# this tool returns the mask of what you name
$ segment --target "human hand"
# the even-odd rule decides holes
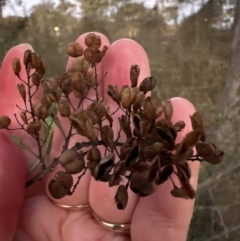
[[[60,204],[79,205],[89,203],[93,211],[101,218],[111,223],[126,223],[131,222],[131,230],[130,235],[109,231],[97,224],[88,208],[75,211],[70,211],[54,205],[44,191],[43,186],[49,179],[45,179],[29,188],[25,189],[27,166],[31,161],[32,157],[21,150],[10,141],[6,131],[0,130],[0,137],[0,236],[4,241],[13,240],[19,241],[38,240],[51,240],[88,241],[99,240],[103,241],[122,240],[130,240],[137,241],[146,240],[153,241],[163,237],[165,241],[177,240],[182,241],[186,240],[189,225],[192,214],[194,201],[175,198],[169,194],[173,184],[169,181],[157,187],[155,193],[147,197],[141,198],[130,192],[128,204],[125,210],[117,210],[114,201],[116,187],[111,188],[105,183],[97,182],[87,173],[81,181],[75,193],[71,196],[58,201]],[[140,45],[131,40],[124,39],[117,41],[110,46],[109,42],[105,36],[101,36],[104,44],[110,47],[98,69],[101,76],[107,73],[101,86],[101,92],[107,103],[111,107],[111,101],[104,91],[109,83],[121,86],[128,83],[130,65],[138,64],[141,70],[139,80],[150,75],[149,64],[146,54]],[[12,59],[16,57],[22,58],[24,52],[29,46],[21,45],[12,49],[4,59],[0,73],[0,113],[10,116],[18,112],[15,106],[21,99],[16,89],[16,84],[20,82],[14,75],[12,69]],[[195,112],[194,106],[186,100],[181,98],[172,98],[174,111],[172,119],[173,124],[182,119],[186,124],[185,129],[178,134],[177,143],[191,130],[190,116]],[[199,162],[190,162],[192,172],[191,183],[196,190],[199,166]],[[61,144],[54,142],[53,154]],[[26,134],[22,134],[23,140],[30,141]],[[79,40],[82,44],[84,36],[80,36]],[[72,60],[69,60],[68,68],[71,64]]]

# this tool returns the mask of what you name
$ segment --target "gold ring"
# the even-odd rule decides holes
[[[110,223],[103,220],[98,216],[95,214],[93,210],[91,210],[92,212],[92,214],[97,223],[101,226],[108,230],[113,232],[124,233],[129,233],[130,231],[130,229],[131,223],[118,224],[114,223]]]
[[[90,208],[89,204],[77,205],[70,205],[60,204],[53,201],[52,202],[59,207],[70,210],[71,211],[78,211],[83,209]]]

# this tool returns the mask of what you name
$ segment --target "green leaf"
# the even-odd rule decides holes
[[[59,129],[62,133],[65,138],[66,136],[64,132],[63,128],[59,119],[60,118],[56,117],[58,116],[53,113],[51,113],[51,116],[54,122]]]
[[[34,163],[31,164],[27,171],[27,173],[28,175],[32,173],[38,166],[41,162],[40,161],[38,158]]]
[[[12,142],[23,149],[30,151],[31,151],[31,148],[23,142],[23,140],[18,135],[14,134],[10,135],[10,138]]]

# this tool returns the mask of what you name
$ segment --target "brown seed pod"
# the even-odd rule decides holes
[[[138,83],[138,78],[140,73],[140,69],[138,65],[132,65],[130,69],[130,73],[131,87],[136,87]]]
[[[110,97],[117,103],[120,104],[120,98],[117,86],[115,85],[108,85],[107,88],[107,92]]]
[[[24,53],[24,57],[23,60],[25,67],[29,67],[28,66],[31,60],[31,55],[32,51],[28,49],[28,51],[27,49]]]
[[[82,73],[80,72],[75,72],[71,74],[72,84],[74,89],[78,91],[82,91],[82,89],[83,89],[85,85],[85,81]]]
[[[41,118],[41,110],[42,104],[43,103],[40,102],[36,103],[33,107],[33,111],[35,116],[39,118]]]
[[[29,123],[26,129],[26,131],[30,134],[37,135],[41,129],[41,122],[39,121],[34,121],[30,123]]]
[[[28,119],[27,118],[26,111],[21,111],[20,116],[22,120],[25,124],[28,124]]]
[[[162,104],[162,106],[165,118],[166,119],[170,121],[171,121],[171,120],[173,113],[173,106],[171,100],[166,100],[168,101],[164,101]]]
[[[93,175],[96,180],[100,180],[109,172],[111,168],[114,163],[115,155],[114,153],[111,153],[103,157],[97,166],[95,167]]]
[[[92,121],[91,120],[88,115],[87,115],[85,111],[78,111],[76,112],[71,114],[69,118],[70,118],[71,122],[72,123],[74,128],[75,128],[80,135],[86,136],[89,140],[94,141],[97,139],[96,134],[94,130]]]
[[[35,72],[32,76],[31,80],[33,85],[38,86],[40,85],[41,79],[41,75],[40,77],[39,73]]]
[[[153,102],[151,97],[149,95],[145,100],[143,107],[144,109],[144,113],[146,118],[151,121],[151,120],[155,120],[156,118],[156,107]]]
[[[41,58],[36,52],[32,52],[31,54],[30,63],[33,68],[38,68],[42,66],[42,62]]]
[[[7,129],[11,123],[11,119],[7,116],[3,115],[1,116],[0,117],[0,129]]]
[[[25,86],[22,82],[21,84],[17,84],[17,87],[20,94],[23,100],[26,101],[26,93]]]
[[[151,91],[156,87],[157,81],[154,77],[147,77],[149,78],[145,78],[141,83],[139,87],[139,90],[146,94],[149,91]]]
[[[100,36],[96,35],[96,38],[95,38],[93,43],[92,46],[94,49],[99,49],[101,45],[101,40]]]
[[[113,131],[110,125],[106,125],[104,126],[103,126],[100,133],[101,137],[101,139],[106,146],[111,147],[109,148],[113,150],[115,145],[114,144],[114,136]]]
[[[46,64],[42,59],[41,61],[41,65],[40,66],[36,68],[36,71],[42,78],[44,74],[45,74],[46,70]]]
[[[124,210],[126,208],[128,201],[128,196],[127,187],[123,185],[120,185],[118,188],[117,192],[115,196],[115,201],[118,209],[120,210]]]
[[[21,71],[21,64],[19,58],[14,58],[12,63],[14,72],[15,75],[19,77],[19,75]]]
[[[152,194],[155,190],[154,186],[153,184],[148,182],[147,178],[148,174],[147,172],[136,172],[132,174],[130,181],[130,187],[132,191],[142,197],[148,196],[148,195]]]
[[[70,191],[73,184],[73,179],[71,175],[71,174],[68,173],[63,171],[59,171],[61,172],[57,172],[53,178],[49,183],[48,185],[48,189],[53,198],[57,199],[61,199],[62,198],[65,196],[70,194]]]
[[[189,199],[189,198],[185,189],[176,187],[173,187],[175,188],[171,190],[171,195],[175,197],[180,198]]]
[[[87,73],[89,68],[89,64],[87,60],[82,58],[83,57],[80,57],[76,58],[73,64],[71,71],[74,72],[81,72],[83,75],[84,77]]]
[[[69,117],[71,112],[70,110],[70,106],[67,100],[68,99],[62,98],[59,102],[58,108],[59,112],[62,117]]]
[[[52,101],[50,97],[48,96],[50,95],[44,95],[46,96],[42,97],[41,102],[42,106],[43,106],[47,109],[49,109],[51,107],[52,103]]]
[[[96,34],[92,33],[89,33],[85,38],[85,43],[87,47],[92,47],[96,38]]]
[[[183,121],[179,121],[175,123],[173,127],[174,128],[176,132],[178,132],[182,131],[185,127],[185,122]]]
[[[87,159],[88,161],[93,163],[93,162],[97,164],[100,162],[101,158],[101,154],[98,148],[94,146],[92,146],[88,152],[87,157]]]
[[[64,73],[66,74],[61,75],[59,79],[59,86],[63,93],[67,96],[73,91],[72,81],[69,75],[69,73]]]
[[[134,99],[136,95],[136,93],[135,89],[126,85],[124,86],[123,86],[120,92],[120,100],[123,108],[125,109],[129,109],[133,103]]]
[[[73,43],[69,43],[67,47],[67,54],[71,57],[78,57],[82,56],[83,52],[83,49],[81,45],[77,42],[71,42]]]
[[[118,118],[120,126],[123,131],[127,137],[127,138],[131,138],[132,136],[132,130],[131,132],[130,122],[126,115],[122,115],[122,116]]]
[[[145,94],[141,92],[139,92],[138,94],[137,92],[133,105],[133,110],[136,112],[143,106],[145,98]]]
[[[88,47],[89,48],[85,49],[84,53],[84,57],[88,62],[93,64],[101,62],[102,58],[102,55],[100,50],[98,49],[96,49]]]
[[[94,72],[93,68],[89,68],[86,75],[86,81],[88,85],[92,87],[96,85],[97,84],[97,80],[94,74]]]
[[[85,163],[83,155],[75,150],[69,149],[62,153],[59,159],[60,164],[61,164],[66,171],[71,174],[76,174],[82,172],[85,167]]]

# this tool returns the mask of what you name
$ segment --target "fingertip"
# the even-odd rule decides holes
[[[105,90],[108,84],[116,85],[120,87],[130,84],[130,76],[129,74],[131,66],[137,64],[140,69],[139,82],[150,75],[150,69],[148,57],[145,51],[141,45],[135,41],[131,39],[121,39],[114,42],[109,48],[106,55],[103,60],[103,65],[104,73],[108,73],[107,74],[104,80],[104,84]]]

